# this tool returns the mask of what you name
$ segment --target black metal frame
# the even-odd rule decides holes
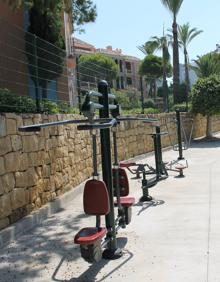
[[[112,180],[112,170],[111,151],[110,128],[114,127],[121,121],[134,121],[138,120],[151,123],[157,121],[157,119],[132,117],[119,117],[119,106],[116,101],[114,95],[108,93],[109,86],[105,80],[98,83],[98,92],[93,91],[86,95],[85,100],[82,106],[81,111],[87,119],[69,120],[37,124],[26,126],[18,128],[22,132],[28,132],[39,131],[43,128],[68,124],[76,124],[78,130],[100,130],[102,166],[102,170],[103,180],[107,186],[110,204],[110,212],[106,215],[105,220],[107,230],[108,230],[104,245],[108,245],[103,253],[103,257],[107,259],[114,259],[120,257],[122,253],[121,249],[118,248],[116,238],[117,228],[116,224],[120,219],[120,215],[115,221],[114,206],[114,194]],[[92,101],[92,97],[98,97],[98,103]],[[99,110],[99,118],[94,118],[97,110]],[[109,99],[113,100],[113,104],[109,104]],[[115,159],[115,164],[116,166],[119,160]],[[114,118],[110,118],[110,110],[113,117]],[[116,142],[116,136],[113,132],[114,137]],[[118,146],[115,142],[116,150]],[[114,152],[117,156],[117,151]]]

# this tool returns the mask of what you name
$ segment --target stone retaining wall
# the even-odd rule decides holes
[[[75,187],[86,179],[91,176],[92,170],[92,162],[91,139],[88,132],[77,131],[76,125],[65,125],[47,128],[37,133],[22,133],[18,132],[18,127],[24,125],[68,119],[78,119],[82,117],[74,115],[33,115],[27,114],[17,115],[8,113],[0,116],[0,230],[15,222],[22,217],[41,207],[43,205],[69,190]],[[137,121],[133,122],[121,122],[117,129],[118,135],[118,145],[119,159],[124,160],[153,150],[153,145],[152,138],[147,134],[152,133],[153,129],[150,125]],[[173,143],[176,139],[175,123],[171,122],[176,115],[171,113],[153,116],[159,118],[161,122],[163,131],[169,131]],[[199,137],[205,134],[205,120],[202,116],[197,116],[194,121],[194,137]],[[213,125],[214,131],[220,131],[220,117],[213,118]],[[169,136],[164,136],[162,139],[163,146],[166,147],[171,145]],[[184,123],[188,135],[190,131],[191,121],[189,119]],[[100,164],[100,148],[98,148],[98,159]],[[164,125],[168,121],[168,128]],[[97,140],[99,144],[99,135]]]

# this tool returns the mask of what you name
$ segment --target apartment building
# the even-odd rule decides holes
[[[75,51],[78,56],[86,54],[102,54],[111,58],[115,61],[118,66],[118,74],[117,79],[113,81],[113,87],[117,89],[123,89],[128,90],[126,89],[140,90],[140,77],[138,74],[138,68],[141,60],[135,57],[123,54],[121,49],[113,49],[112,46],[108,46],[105,48],[98,48],[98,49],[94,46],[79,39],[75,38],[74,39],[74,47]]]
[[[25,34],[29,25],[29,15],[28,11],[21,9],[14,11],[4,2],[0,2],[0,88],[6,88],[10,90],[15,94],[20,95],[28,95],[35,98],[35,93],[36,83],[31,78],[30,73],[29,62],[27,56],[27,51],[25,48]],[[66,51],[63,73],[57,78],[47,82],[47,98],[53,100],[72,101],[73,99],[74,92],[69,76],[66,59],[71,52],[72,48],[71,33],[72,35],[72,25],[71,20],[66,13],[62,13],[62,18],[64,23],[62,33],[65,38],[66,47]],[[42,96],[42,87],[39,86],[39,92]],[[46,40],[45,45],[46,47]]]

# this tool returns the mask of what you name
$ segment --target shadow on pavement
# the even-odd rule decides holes
[[[54,273],[52,277],[52,281],[61,282],[91,282],[95,281],[98,282],[105,281],[105,279],[111,275],[129,261],[133,256],[133,254],[127,250],[123,250],[123,256],[128,255],[128,257],[120,263],[114,268],[100,279],[99,280],[96,278],[97,274],[101,271],[101,269],[105,267],[106,265],[111,263],[111,261],[102,259],[100,262],[90,265],[88,269],[78,277],[76,278],[71,278],[70,280],[66,280],[58,279],[55,277],[57,276],[62,265],[65,261],[66,260],[68,260],[68,257],[64,256],[61,260]],[[124,248],[127,243],[127,238],[123,237],[119,237],[118,239],[117,237],[118,246],[119,248],[124,249]],[[123,257],[119,259],[119,263],[121,261]]]
[[[74,261],[79,258],[79,252],[77,252],[77,247],[73,244],[74,236],[81,227],[81,221],[87,217],[85,214],[76,215],[74,212],[67,216],[60,213],[55,214],[50,217],[40,225],[37,226],[28,232],[24,234],[14,242],[0,250],[0,282],[18,282],[31,281],[40,276],[39,282],[44,277],[45,271],[47,275],[50,270],[50,263],[53,257],[59,257],[68,256],[69,260]]]
[[[148,202],[139,202],[134,205],[135,206],[141,207],[142,208],[138,211],[137,215],[139,215],[144,211],[151,207],[156,207],[156,206],[165,204],[165,201],[161,200],[154,199]]]

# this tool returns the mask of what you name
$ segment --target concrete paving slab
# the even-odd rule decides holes
[[[160,182],[149,191],[155,200],[149,203],[143,203],[137,202],[142,193],[140,180],[130,180],[131,194],[137,199],[133,209],[132,223],[125,228],[118,231],[118,245],[123,248],[123,256],[119,259],[111,261],[102,259],[99,263],[90,265],[81,258],[79,248],[73,244],[73,237],[80,228],[94,223],[95,219],[84,215],[82,205],[82,193],[76,193],[75,197],[62,206],[56,213],[51,213],[48,219],[19,237],[10,244],[0,250],[0,282],[49,281],[65,282],[84,281],[88,282],[97,281],[136,281],[146,282],[150,281],[159,282],[220,282],[220,208],[218,202],[220,191],[219,187],[220,177],[219,169],[220,165],[220,141],[206,143],[196,143],[188,150],[184,152],[190,167],[184,171],[185,178],[175,178],[176,172],[171,172],[169,178]],[[176,159],[176,152],[166,151],[164,155],[164,160]],[[152,165],[155,159],[151,155],[147,160]],[[145,163],[146,159],[141,158],[141,162]]]

